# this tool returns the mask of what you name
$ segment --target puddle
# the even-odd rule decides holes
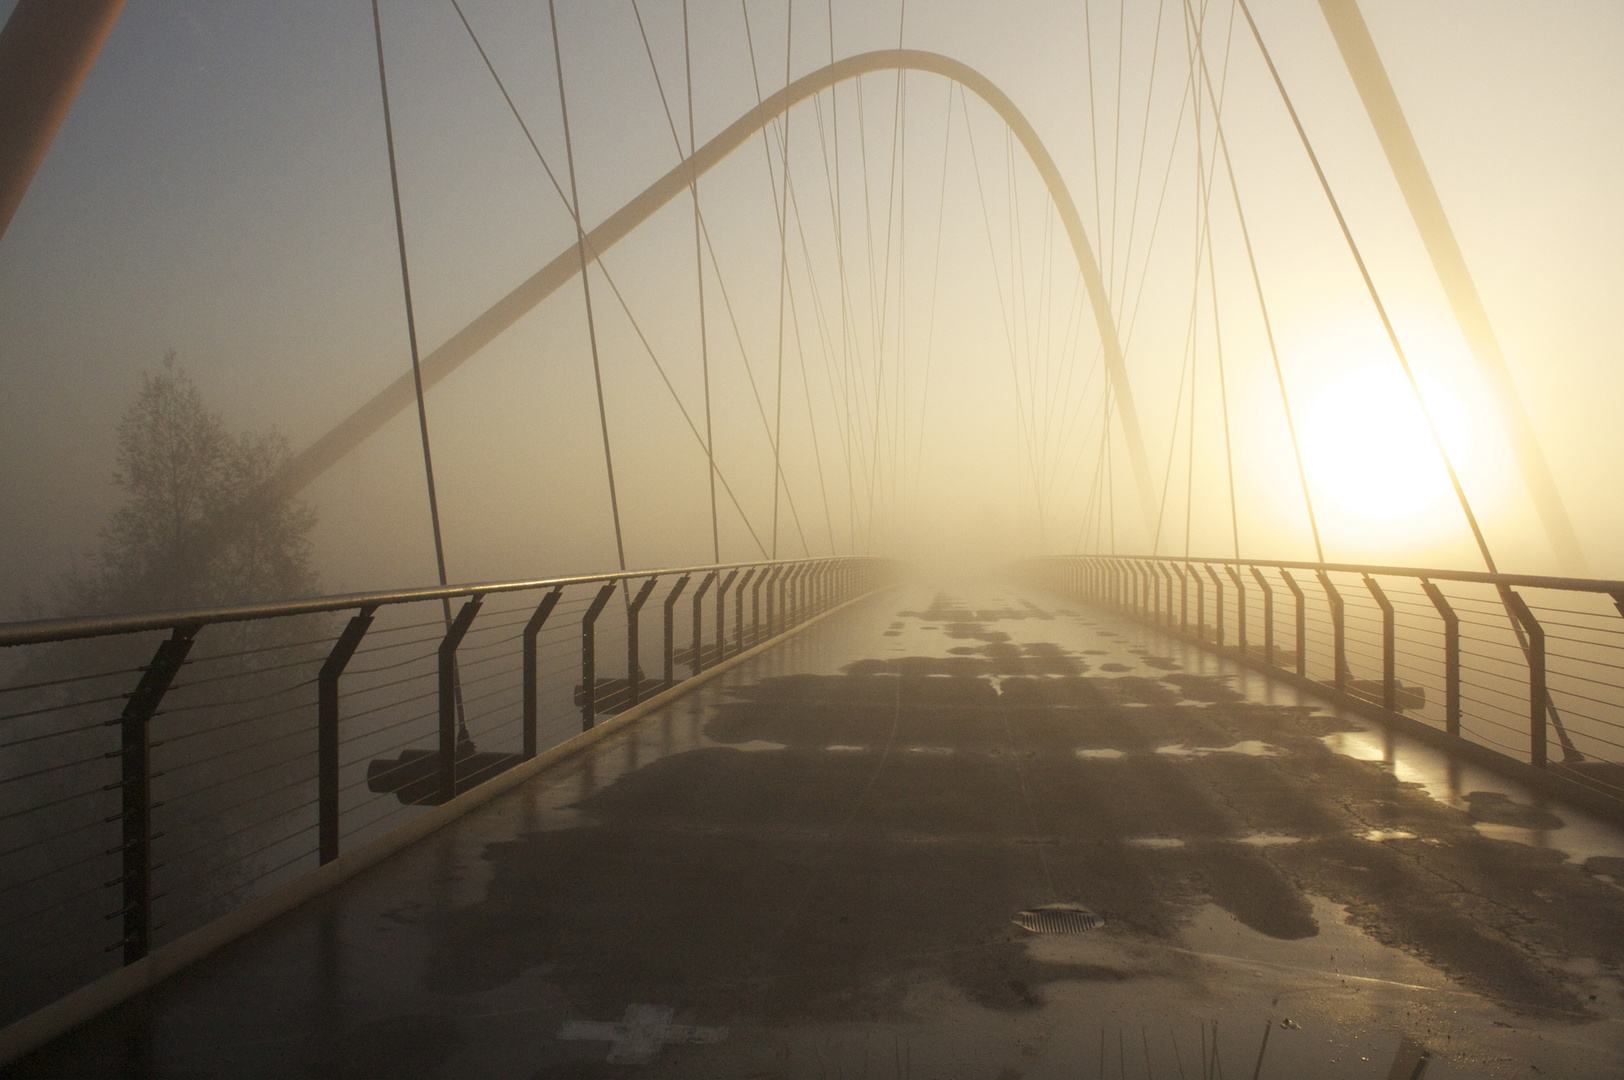
[[[1320,740],[1332,752],[1358,760],[1367,761],[1383,761],[1387,755],[1384,745],[1383,733],[1365,729],[1364,731],[1340,732],[1322,736]]]
[[[1156,748],[1155,753],[1164,755],[1182,757],[1197,757],[1220,753],[1231,753],[1257,757],[1281,756],[1286,752],[1259,740],[1244,740],[1225,747],[1189,747],[1181,745],[1169,745]]]
[[[782,750],[786,748],[786,744],[757,739],[739,743],[727,743],[721,744],[730,749],[748,752],[757,752]]]

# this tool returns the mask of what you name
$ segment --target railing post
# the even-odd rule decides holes
[[[675,677],[674,608],[680,596],[691,579],[691,575],[685,574],[673,585],[664,602],[663,641],[663,673],[664,685],[668,688],[675,685]]]
[[[739,571],[735,568],[719,583],[716,595],[716,621],[717,662],[721,662],[727,657],[725,622],[727,592],[738,575]]]
[[[558,585],[543,598],[527,623],[522,638],[523,702],[522,724],[523,756],[525,760],[533,759],[538,752],[537,741],[539,680],[538,676],[537,641],[540,631],[562,595],[563,587]]]
[[[171,637],[161,642],[121,714],[121,773],[123,958],[127,966],[145,957],[150,950],[152,929],[152,859],[150,737],[150,723],[191,648],[199,627],[193,624],[174,627]]]
[[[640,646],[640,611],[656,586],[657,576],[651,576],[645,583],[628,606],[627,649],[628,679],[628,706],[639,704],[641,687]]]
[[[457,726],[457,688],[456,651],[482,604],[482,598],[477,593],[466,602],[448,628],[438,650],[439,744],[438,748],[440,795],[443,802],[449,802],[456,794],[456,758],[459,745]]]
[[[766,594],[765,640],[775,636],[777,623],[782,605],[782,579],[785,567],[774,565],[768,578]]]
[[[704,577],[693,596],[692,607],[692,640],[693,656],[691,666],[691,674],[696,675],[704,671],[703,642],[702,624],[703,620],[703,597],[711,585],[717,580],[718,572],[713,570]]]
[[[1339,691],[1344,690],[1347,682],[1348,672],[1345,649],[1344,605],[1340,594],[1325,571],[1315,570],[1316,575],[1326,593],[1333,625],[1333,656],[1334,672],[1333,685]]]
[[[1546,711],[1547,704],[1545,638],[1544,631],[1522,598],[1508,587],[1502,586],[1501,590],[1505,603],[1528,637],[1525,653],[1529,670],[1529,709],[1531,762],[1536,768],[1547,768],[1547,734]]]
[[[762,638],[760,594],[763,586],[769,582],[775,569],[771,567],[763,567],[752,588],[752,618],[751,645],[759,644]],[[768,597],[769,615],[770,619],[771,593],[769,589]]]
[[[1383,708],[1391,712],[1396,710],[1397,704],[1395,611],[1391,602],[1379,585],[1370,575],[1364,574],[1363,581],[1382,611],[1383,627]]]
[[[735,591],[735,655],[741,654],[745,650],[744,639],[744,601],[745,591],[757,571],[758,567],[751,567],[746,570]]]
[[[1295,609],[1295,671],[1298,676],[1306,679],[1306,598],[1301,588],[1289,572],[1282,568],[1280,574],[1294,597]]]
[[[609,582],[601,587],[583,617],[582,626],[582,677],[583,681],[582,722],[583,731],[589,730],[595,725],[596,705],[595,634],[595,621],[617,589],[617,583]]]
[[[318,834],[319,862],[325,865],[338,857],[340,843],[339,820],[339,679],[374,619],[375,605],[361,607],[357,615],[351,618],[337,639],[318,675]]]
[[[1214,603],[1215,613],[1215,645],[1220,648],[1224,647],[1225,641],[1225,626],[1222,582],[1220,577],[1210,564],[1202,564],[1215,587]]]
[[[1461,721],[1461,675],[1459,619],[1439,587],[1424,578],[1421,585],[1438,612],[1444,624],[1444,638],[1446,693],[1446,732],[1459,737]]]
[[[1188,632],[1188,583],[1184,567],[1177,564],[1170,564],[1170,569],[1177,574],[1179,581],[1180,630],[1184,632]]]
[[[1259,585],[1263,596],[1264,650],[1265,662],[1272,666],[1274,662],[1274,623],[1273,594],[1272,589],[1259,568],[1254,565],[1249,570]]]
[[[1197,637],[1204,640],[1206,636],[1205,615],[1205,597],[1204,580],[1195,566],[1192,564],[1187,566],[1190,578],[1194,581],[1196,589]]]
[[[1237,594],[1237,635],[1238,647],[1244,656],[1247,651],[1246,591],[1243,584],[1244,580],[1237,568],[1225,563],[1225,568],[1235,585]]]
[[[792,568],[783,568],[774,582],[777,587],[777,606],[769,605],[769,638],[788,629],[788,617],[787,582],[794,572]],[[774,622],[775,615],[777,620],[776,628]]]

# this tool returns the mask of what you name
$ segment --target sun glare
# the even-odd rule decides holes
[[[1449,480],[1422,411],[1405,376],[1396,363],[1356,368],[1325,387],[1306,417],[1303,434],[1304,463],[1313,483],[1348,511],[1369,519],[1395,519],[1419,513],[1449,491]],[[1471,446],[1464,413],[1447,387],[1422,374],[1417,379],[1445,447],[1457,469]]]

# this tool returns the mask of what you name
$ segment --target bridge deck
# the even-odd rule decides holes
[[[538,1077],[645,1075],[851,1077],[1250,1076],[1262,1054],[1262,1076],[1379,1077],[1624,1074],[1624,835],[1567,808],[1542,804],[1513,784],[1404,741],[1148,630],[1020,590],[908,588],[850,609],[592,748],[15,1066],[19,1075]],[[1035,934],[1014,924],[1020,913],[1059,903],[1080,904],[1104,923],[1079,934]],[[1093,920],[1050,915],[1077,930]]]

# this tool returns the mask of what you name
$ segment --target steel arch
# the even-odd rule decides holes
[[[968,65],[937,53],[918,50],[879,50],[849,57],[803,76],[762,101],[586,234],[583,243],[590,258],[597,258],[780,115],[801,102],[842,82],[875,72],[912,70],[937,74],[961,84],[993,108],[1015,134],[1044,181],[1064,225],[1088,291],[1129,454],[1136,487],[1147,523],[1153,524],[1154,490],[1121,346],[1102,275],[1075,204],[1049,152],[1026,117],[996,85]],[[423,387],[439,382],[581,271],[579,244],[569,247],[421,360]],[[408,371],[295,457],[273,483],[278,497],[295,495],[415,401],[413,379]]]

